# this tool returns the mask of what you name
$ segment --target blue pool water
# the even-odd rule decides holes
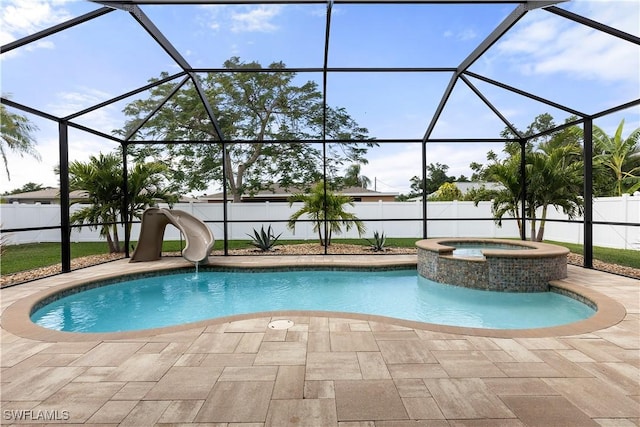
[[[468,257],[483,257],[482,249],[516,250],[527,250],[531,248],[521,245],[515,245],[499,243],[490,243],[486,242],[478,243],[467,242],[455,243],[447,243],[445,245],[454,247],[453,256]]]
[[[182,273],[142,278],[95,288],[61,298],[41,308],[32,314],[32,321],[49,329],[79,332],[107,332],[135,330],[168,326],[231,315],[276,310],[318,310],[373,314],[437,324],[498,329],[516,329],[546,327],[569,323],[590,317],[595,312],[589,307],[571,298],[552,292],[522,294],[484,291],[440,284],[419,276],[415,270],[395,270],[391,271],[301,271],[275,272],[218,272]]]

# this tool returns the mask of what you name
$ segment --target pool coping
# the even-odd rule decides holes
[[[482,249],[482,253],[486,256],[497,258],[545,258],[566,255],[570,253],[569,249],[561,246],[541,242],[503,239],[497,238],[469,238],[462,237],[458,238],[441,238],[423,239],[416,242],[417,248],[437,253],[442,256],[451,256],[455,248],[447,245],[447,243],[456,242],[488,244],[502,244],[512,246],[519,246],[527,249],[508,249],[488,248]]]
[[[2,328],[20,337],[47,342],[74,342],[104,340],[136,339],[169,334],[229,322],[268,316],[300,316],[335,317],[382,322],[422,330],[462,335],[506,338],[567,336],[587,333],[610,327],[622,321],[627,313],[623,305],[612,298],[566,279],[549,282],[553,287],[588,300],[597,307],[596,313],[587,319],[560,326],[530,329],[490,329],[452,326],[413,321],[377,315],[327,311],[305,311],[295,310],[260,312],[222,317],[168,327],[109,333],[79,333],[55,331],[34,324],[30,319],[31,310],[42,300],[67,289],[77,287],[90,282],[113,279],[124,275],[150,273],[175,269],[193,269],[192,264],[179,258],[163,258],[158,261],[143,263],[129,263],[125,260],[119,260],[108,264],[111,268],[96,269],[95,267],[64,274],[64,283],[47,285],[47,278],[32,283],[45,284],[44,288],[22,298],[9,305],[2,313]],[[417,268],[417,257],[413,255],[395,255],[387,257],[372,255],[342,257],[308,256],[298,256],[210,257],[210,265],[215,267],[244,268],[298,268],[306,266],[325,268]],[[122,268],[113,268],[115,263]]]

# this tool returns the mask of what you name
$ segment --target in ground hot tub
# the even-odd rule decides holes
[[[439,282],[471,288],[497,291],[516,292],[544,292],[549,290],[549,281],[567,278],[567,255],[570,251],[564,247],[538,242],[496,239],[452,238],[440,238],[416,241],[418,257],[418,272],[425,278]],[[465,249],[457,252],[457,248]]]

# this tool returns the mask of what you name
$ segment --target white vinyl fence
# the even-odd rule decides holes
[[[428,202],[427,207],[427,236],[432,237],[519,237],[516,222],[505,218],[499,228],[492,219],[491,202],[480,202],[477,207],[471,202]],[[317,240],[317,233],[313,231],[312,223],[297,221],[294,232],[287,227],[287,221],[291,214],[300,208],[302,204],[295,204],[290,208],[288,203],[228,203],[228,221],[237,221],[227,224],[228,239],[246,239],[254,230],[271,225],[276,235],[282,233],[281,240],[294,239]],[[367,230],[362,238],[371,238],[374,231],[383,232],[386,237],[404,237],[420,239],[423,234],[421,217],[423,207],[421,202],[359,202],[348,209],[364,222]],[[9,204],[0,206],[2,229],[16,229],[36,227],[60,226],[60,210],[58,205]],[[593,209],[594,221],[640,224],[640,195],[624,197],[599,198],[594,200]],[[640,226],[596,225],[593,230],[594,245],[599,246],[626,249],[640,249]],[[217,240],[223,240],[223,204],[188,203],[175,205],[174,209],[184,210],[207,222]],[[581,223],[550,222],[546,224],[545,239],[579,244],[583,242],[583,227]],[[60,229],[8,233],[3,237],[8,244],[17,244],[60,241]],[[98,230],[83,227],[72,229],[71,242],[100,241]],[[168,225],[165,232],[165,240],[180,240],[180,233],[175,227]],[[551,208],[548,213],[548,219],[566,220],[567,216]],[[133,224],[131,239],[136,241],[140,231],[140,224]],[[333,238],[346,237],[359,238],[355,229]],[[80,207],[72,206],[72,212]],[[125,239],[121,229],[120,238]]]

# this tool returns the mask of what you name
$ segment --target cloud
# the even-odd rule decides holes
[[[25,47],[26,50],[31,51],[38,49],[54,49],[55,47],[54,43],[50,41],[44,40],[40,40],[34,43],[31,43]]]
[[[362,166],[362,174],[372,180],[371,190],[376,182],[376,191],[387,192],[409,193],[410,189],[410,179],[415,175],[421,175],[421,148],[420,144],[408,144],[396,145],[388,144],[376,149],[372,150],[368,156],[369,164]]]
[[[84,109],[110,98],[112,96],[105,92],[93,88],[79,87],[77,91],[69,92],[61,92],[56,94],[55,98],[57,102],[49,104],[47,111],[50,111],[54,114],[62,117]]]
[[[46,110],[57,116],[62,117],[78,112],[111,98],[111,94],[96,89],[83,87],[79,87],[74,91],[57,93],[55,96],[56,103],[49,103]],[[110,134],[112,130],[122,128],[124,119],[116,103],[104,107],[73,119],[73,121],[100,131]]]
[[[458,31],[448,30],[443,33],[444,38],[454,38],[461,41],[466,41],[476,39],[478,35],[474,29],[470,28],[466,28]]]
[[[3,45],[36,32],[42,30],[71,18],[70,14],[63,6],[65,1],[12,0],[3,0],[3,6],[0,10],[0,44]],[[35,44],[30,48],[53,48],[53,43],[49,41]],[[5,59],[8,56],[2,55]]]
[[[537,74],[569,74],[575,77],[587,80],[621,81],[637,82],[637,71],[640,66],[640,57],[636,46],[615,37],[551,14],[540,11],[534,15],[529,15],[500,42],[496,46],[500,55],[506,56],[523,75],[527,76]],[[625,29],[636,28],[639,16],[638,7],[635,2],[623,2],[617,1],[614,8],[610,2],[588,2],[591,8],[589,18],[603,22],[615,22],[615,27]]]
[[[415,176],[422,177],[422,151],[421,144],[387,144],[375,149],[371,149],[367,157],[370,163],[362,166],[362,174],[372,180],[372,190],[374,179],[377,184],[377,191],[388,192],[396,192],[406,194],[410,192],[411,178]],[[442,144],[431,143],[427,145],[427,163],[439,163],[449,166],[447,175],[458,177],[463,174],[469,179],[473,172],[469,167],[472,162],[485,163],[487,152],[492,149],[499,154],[503,147],[503,143],[489,144],[472,143]]]
[[[252,32],[273,32],[281,28],[272,22],[280,14],[283,8],[279,5],[241,6],[202,5],[202,10],[206,11],[206,15],[200,21],[209,29],[217,31],[224,30],[229,30],[235,33]]]
[[[276,5],[265,5],[255,8],[251,8],[245,12],[232,14],[231,17],[232,21],[231,28],[232,32],[272,32],[277,30],[279,28],[270,21],[280,13],[281,7]]]

